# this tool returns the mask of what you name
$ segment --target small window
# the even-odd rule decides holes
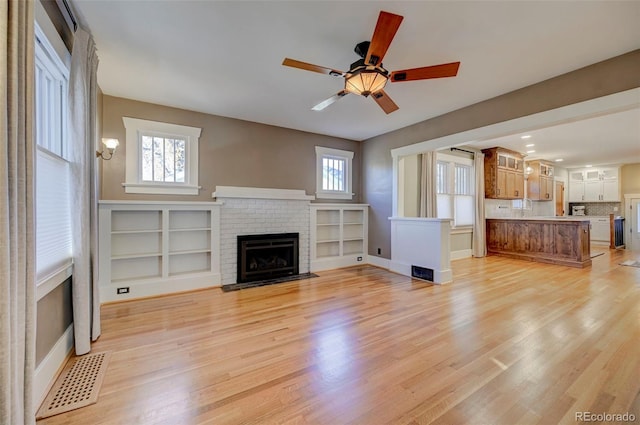
[[[352,190],[352,166],[353,152],[316,146],[317,170],[317,187],[316,198],[339,199],[352,199],[353,195]]]
[[[458,227],[471,226],[474,222],[474,217],[475,205],[473,183],[474,185],[474,169],[471,160],[459,157],[441,154],[438,154],[437,169],[436,168],[437,218],[453,218],[453,226]]]
[[[198,184],[198,148],[201,129],[197,128],[173,124],[123,117],[126,130],[126,148],[127,152],[126,167],[126,183],[123,184],[127,193],[172,194],[197,195],[200,188]]]

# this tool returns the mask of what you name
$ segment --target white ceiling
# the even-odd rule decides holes
[[[612,165],[617,164],[640,163],[640,108],[636,108],[628,110],[562,124],[474,143],[471,146],[482,149],[497,146],[505,147],[524,154],[527,160],[542,159],[553,161],[563,159],[557,165],[566,168],[577,168],[589,165]],[[523,139],[522,136],[531,136]],[[530,143],[534,145],[527,147]]]
[[[97,81],[105,94],[350,139],[363,140],[640,48],[640,1],[414,1],[168,1],[115,1],[73,0],[73,7],[95,37],[100,61]],[[285,57],[345,71],[358,57],[352,50],[359,41],[370,40],[380,9],[405,16],[384,60],[385,68],[395,70],[461,61],[458,77],[388,84],[385,90],[401,109],[387,116],[373,100],[349,95],[319,113],[310,107],[343,89],[343,79],[282,66]],[[563,134],[549,141],[549,156],[571,156],[559,147],[572,131],[580,132],[582,146],[602,147],[602,139],[594,139],[589,129],[565,127]],[[638,130],[635,126],[615,121],[597,128]],[[535,136],[542,149],[543,138],[553,130],[539,130]],[[628,139],[629,135],[621,131],[615,138]],[[603,130],[602,137],[612,134]]]

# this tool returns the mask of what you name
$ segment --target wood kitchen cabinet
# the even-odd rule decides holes
[[[486,232],[487,254],[492,255],[498,255],[530,261],[549,263],[581,268],[592,265],[590,254],[590,222],[587,218],[575,219],[535,218],[528,219],[508,218],[498,218],[496,219],[486,219]]]
[[[499,147],[487,149],[482,151],[485,155],[484,161],[485,191],[485,197],[495,199],[520,199],[524,198],[524,162],[523,157],[520,153]]]
[[[553,166],[543,161],[532,161],[527,163],[526,169],[528,174],[527,181],[527,197],[532,200],[547,201],[553,200],[554,185]]]

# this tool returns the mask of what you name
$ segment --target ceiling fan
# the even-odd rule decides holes
[[[327,99],[315,105],[312,109],[318,111],[327,107],[339,99],[351,93],[366,97],[371,96],[387,115],[399,108],[383,90],[388,81],[396,82],[420,80],[456,76],[461,62],[455,62],[438,65],[388,72],[383,66],[382,61],[403,19],[402,16],[383,11],[381,11],[371,40],[358,43],[354,50],[362,59],[353,63],[347,72],[303,62],[288,58],[284,58],[283,65],[338,77],[343,77],[345,81],[344,89]]]

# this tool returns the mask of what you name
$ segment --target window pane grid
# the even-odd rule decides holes
[[[345,191],[345,175],[346,161],[343,159],[331,157],[322,157],[322,163],[323,181],[322,186],[323,190],[330,191]]]
[[[174,183],[185,183],[185,170],[186,140],[173,137],[166,137],[154,135],[142,135],[141,140],[141,157],[142,181]]]
[[[439,162],[438,160],[436,168],[436,194],[444,194],[448,193],[447,186],[448,163],[443,162]]]
[[[454,194],[459,195],[471,195],[471,186],[470,182],[471,170],[470,166],[455,164],[455,173],[454,182],[455,190]]]

